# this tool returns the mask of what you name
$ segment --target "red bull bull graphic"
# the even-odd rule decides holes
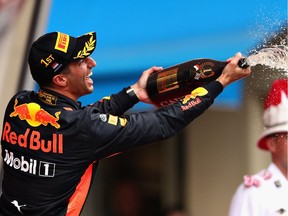
[[[200,87],[198,88],[197,88],[191,92],[192,93],[187,95],[182,99],[182,103],[183,105],[187,103],[190,99],[194,99],[198,96],[203,96],[207,94],[208,92],[205,88],[201,87]]]
[[[182,100],[182,104],[185,106],[181,106],[181,109],[184,111],[189,109],[193,107],[201,102],[201,99],[197,96],[203,96],[207,94],[208,92],[205,88],[201,87],[199,87],[191,92],[191,94],[186,95]]]
[[[22,104],[18,106],[16,106],[18,102],[17,98],[15,101],[14,108],[14,113],[13,111],[10,115],[10,117],[15,117],[17,116],[22,120],[32,119],[30,115],[29,110],[27,104]]]
[[[48,112],[41,108],[39,104],[33,103],[24,104],[18,105],[18,101],[16,98],[14,106],[14,110],[10,115],[10,117],[17,117],[17,116],[22,120],[26,120],[27,123],[33,127],[37,127],[41,125],[48,126],[48,124],[58,129],[60,126],[57,121],[59,120],[59,116],[61,113],[61,111],[56,112],[54,116],[48,113]]]

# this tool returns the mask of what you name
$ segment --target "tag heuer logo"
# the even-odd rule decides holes
[[[100,114],[99,116],[101,120],[101,121],[106,122],[107,121],[107,117],[106,114]]]

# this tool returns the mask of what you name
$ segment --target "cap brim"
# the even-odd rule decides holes
[[[96,32],[92,32],[85,34],[76,38],[76,43],[75,48],[72,55],[72,61],[77,61],[77,60],[86,58],[92,54],[96,47],[96,41],[97,43],[96,36]]]
[[[277,133],[284,132],[288,132],[288,123],[287,123],[283,125],[281,125],[267,129],[263,132],[258,141],[258,146],[259,148],[264,150],[268,150],[268,148],[266,144],[266,142],[267,136]]]

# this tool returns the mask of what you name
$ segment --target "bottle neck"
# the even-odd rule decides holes
[[[243,58],[239,60],[238,65],[240,68],[245,69],[249,67],[250,66],[249,62],[247,58]]]

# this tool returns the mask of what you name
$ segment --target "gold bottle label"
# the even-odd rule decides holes
[[[170,70],[164,71],[159,73],[157,79],[157,85],[158,93],[162,93],[173,90],[179,88],[179,85],[177,77],[178,68],[175,68]]]

